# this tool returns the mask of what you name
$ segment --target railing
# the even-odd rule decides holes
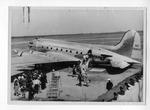
[[[60,93],[60,86],[59,88],[60,84],[60,75],[56,76],[55,73],[52,73],[51,75],[51,79],[49,83],[49,89],[47,93],[47,98],[50,98],[51,100],[56,99],[59,97]]]
[[[143,94],[142,86],[143,88],[143,73],[144,72],[140,71],[134,74],[135,75],[130,76],[119,83],[110,90],[98,97],[95,101],[104,102],[118,101],[129,102],[141,102],[143,99],[142,92]],[[129,94],[134,94],[130,97],[129,98]],[[132,93],[135,92],[137,93]],[[132,98],[133,97],[135,98]]]

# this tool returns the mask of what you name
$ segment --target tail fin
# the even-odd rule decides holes
[[[142,58],[141,47],[141,40],[140,36],[137,31],[133,30],[130,30],[126,32],[123,37],[121,41],[115,46],[114,45],[114,50],[115,52],[125,56],[127,56],[134,59],[139,60],[143,59]]]

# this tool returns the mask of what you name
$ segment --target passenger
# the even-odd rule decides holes
[[[54,70],[55,71],[53,68],[51,75],[52,73],[52,77],[55,76]]]
[[[117,100],[118,96],[119,95],[115,92],[114,91],[114,96],[113,100]]]
[[[82,65],[85,65],[86,61],[86,55],[84,55],[82,61]]]
[[[47,79],[46,73],[43,73],[43,77],[44,83],[43,85],[45,90],[46,87]]]
[[[105,99],[100,100],[103,102],[105,102]]]
[[[15,78],[14,81],[14,95],[16,96],[20,95],[19,92],[19,83],[18,79]]]
[[[135,78],[136,82],[139,82],[139,79],[136,75]]]
[[[25,78],[26,78],[26,74],[24,73],[21,75]]]
[[[125,83],[125,87],[126,85],[127,90],[129,90],[129,86],[130,87],[126,81]]]
[[[27,77],[26,83],[26,87],[28,90],[32,81],[32,77],[30,73]]]
[[[90,81],[89,80],[85,69],[83,67],[82,71],[82,75],[84,83],[85,81],[85,86],[90,86],[88,85]]]
[[[78,65],[82,64],[81,63],[80,59],[79,61],[78,59]]]
[[[124,88],[122,87],[120,87],[120,92],[119,90],[118,94],[123,95],[125,94]]]
[[[25,76],[23,74],[22,77],[22,85],[26,86],[26,80],[27,80]]]
[[[73,72],[72,76],[73,78],[76,74],[76,68],[74,64],[73,69],[72,73]]]
[[[82,86],[82,75],[80,71],[78,75],[79,84],[77,85]]]
[[[76,73],[77,75],[80,71],[81,73],[81,69],[80,65],[77,65],[76,69]]]
[[[110,80],[109,78],[108,81],[106,85],[106,89],[109,91],[111,88],[112,90],[113,84]]]
[[[34,82],[30,82],[30,85],[28,90],[29,92],[28,98],[29,102],[31,100],[33,100],[34,96],[34,91],[33,86],[34,88],[33,83]]]
[[[69,65],[68,70],[68,76],[72,75],[72,69]]]
[[[19,87],[23,86],[23,79],[22,78],[24,77],[20,76],[18,78],[19,83]]]
[[[89,56],[88,55],[85,55],[85,60],[87,63]]]
[[[33,75],[33,80],[34,80],[38,78],[38,73],[35,71]]]
[[[26,86],[24,85],[20,87],[20,90],[23,98],[25,98]]]
[[[130,77],[129,82],[132,86],[134,86],[134,82],[135,83],[133,79],[131,78]]]
[[[41,83],[39,79],[34,79],[36,80],[33,80],[34,89],[35,93],[39,94],[38,93],[40,88],[40,86]]]
[[[89,84],[90,80],[88,78],[87,73],[84,78],[85,84],[85,86],[89,86]]]
[[[108,100],[108,102],[112,101],[116,101],[118,97],[118,94],[115,92],[113,93],[114,97],[113,98]]]
[[[43,90],[44,89],[46,88],[47,78],[46,74],[44,73],[43,72],[41,77],[42,79],[42,83],[41,85]]]

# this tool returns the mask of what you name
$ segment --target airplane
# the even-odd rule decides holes
[[[85,66],[86,65],[87,68],[93,68],[98,66],[98,68],[109,67],[122,70],[132,66],[134,64],[141,64],[140,60],[142,59],[141,46],[141,40],[140,36],[137,31],[133,30],[128,30],[123,36],[120,42],[116,45],[112,46],[104,45],[84,44],[72,42],[69,42],[61,40],[44,39],[40,38],[36,38],[28,44],[30,51],[26,52],[22,51],[17,51],[15,48],[14,51],[21,57],[30,55],[41,56],[46,56],[53,57],[56,59],[60,59],[56,61],[80,61],[80,65],[82,62],[83,64],[84,56],[88,56]],[[53,60],[50,60],[50,62],[53,62]],[[31,58],[30,63],[32,60]]]

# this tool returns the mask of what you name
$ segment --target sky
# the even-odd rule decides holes
[[[98,33],[115,32],[131,30],[131,29],[138,30],[143,30],[143,11],[135,9],[127,9],[129,8],[123,9],[118,9],[112,8],[114,9],[104,8],[59,8],[39,7],[30,7],[30,23],[28,23],[27,8],[25,8],[24,15],[23,17],[23,7],[11,7],[9,11],[9,20],[10,24],[11,36],[26,36],[45,35],[66,34],[70,34],[91,33]]]

